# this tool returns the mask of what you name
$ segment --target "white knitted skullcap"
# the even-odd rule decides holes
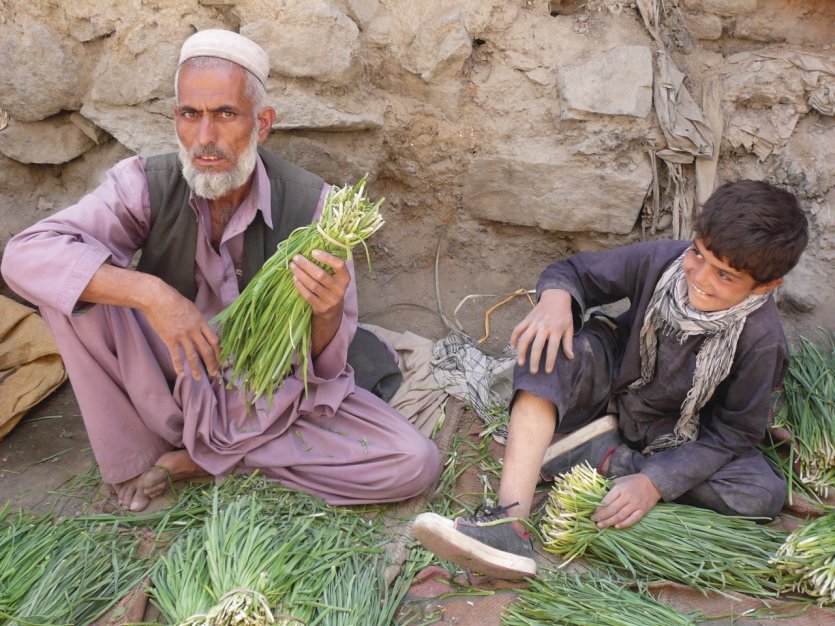
[[[261,46],[244,36],[232,31],[217,29],[206,29],[198,32],[186,39],[182,46],[179,61],[179,65],[191,58],[203,56],[221,58],[232,62],[244,68],[254,75],[264,85],[270,70],[269,57]]]

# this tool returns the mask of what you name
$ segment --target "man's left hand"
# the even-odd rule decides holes
[[[344,297],[351,280],[351,276],[346,263],[343,259],[321,250],[313,250],[312,258],[332,269],[332,274],[312,261],[300,255],[296,255],[290,262],[290,268],[293,275],[294,285],[304,300],[310,304],[313,313],[312,324],[311,351],[314,356],[318,355],[327,345],[336,333],[341,322],[343,310]]]
[[[619,529],[628,527],[636,523],[650,511],[662,497],[652,482],[646,475],[638,473],[625,476],[614,479],[612,488],[602,500],[601,505],[592,516],[592,521],[596,522],[598,527],[603,528],[613,526]]]

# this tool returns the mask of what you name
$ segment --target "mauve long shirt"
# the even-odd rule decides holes
[[[309,364],[306,396],[300,370],[289,376],[270,404],[262,397],[250,411],[236,389],[227,389],[225,381],[193,380],[189,374],[177,377],[162,343],[139,312],[123,307],[83,305],[78,298],[102,263],[126,268],[148,235],[150,212],[143,158],[133,156],[112,167],[103,183],[79,202],[30,227],[10,240],[2,264],[3,275],[13,290],[40,307],[62,351],[104,481],[119,483],[147,470],[165,451],[184,446],[198,464],[216,476],[255,468],[291,487],[320,495],[333,504],[395,501],[418,494],[437,476],[440,466],[436,447],[391,407],[355,385],[346,352],[357,325],[357,296],[353,280],[346,293],[342,323],[328,346]],[[207,201],[193,197],[190,202],[199,223],[195,270],[197,289],[195,304],[208,320],[239,296],[238,272],[242,257],[244,231],[259,210],[268,226],[271,222],[269,181],[259,158],[252,189],[224,231],[218,253],[212,247]],[[326,186],[316,213],[321,213]]]

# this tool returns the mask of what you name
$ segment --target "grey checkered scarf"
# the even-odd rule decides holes
[[[640,334],[641,377],[628,386],[633,390],[640,389],[653,379],[656,367],[658,332],[673,332],[681,343],[691,336],[703,334],[707,336],[698,353],[693,378],[693,384],[681,405],[680,416],[672,433],[659,436],[642,451],[647,454],[674,447],[696,438],[699,427],[699,412],[711,397],[717,386],[729,375],[737,343],[748,315],[764,304],[769,295],[751,295],[734,307],[716,312],[702,312],[690,307],[687,284],[683,269],[683,261],[688,249],[675,260],[659,279],[647,308]]]

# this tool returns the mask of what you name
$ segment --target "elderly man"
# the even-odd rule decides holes
[[[417,495],[436,480],[441,466],[436,446],[377,396],[357,387],[346,355],[357,325],[357,300],[351,265],[320,250],[312,254],[330,273],[302,256],[291,260],[295,286],[312,308],[312,340],[307,395],[300,370],[287,378],[277,396],[249,405],[236,388],[228,388],[228,373],[219,362],[219,339],[207,321],[231,303],[279,242],[295,228],[319,218],[327,188],[321,179],[257,147],[270,131],[276,112],[266,104],[265,82],[269,71],[268,56],[256,43],[231,31],[205,30],[184,42],[177,74],[175,116],[179,153],[148,158],[132,157],[113,166],[102,185],[70,207],[30,227],[9,241],[2,264],[3,276],[16,292],[39,306],[60,348],[104,480],[114,486],[120,504],[132,511],[142,510],[174,480],[259,470],[273,481],[320,496],[331,504],[392,502]],[[136,271],[127,268],[138,250],[143,251]]]

